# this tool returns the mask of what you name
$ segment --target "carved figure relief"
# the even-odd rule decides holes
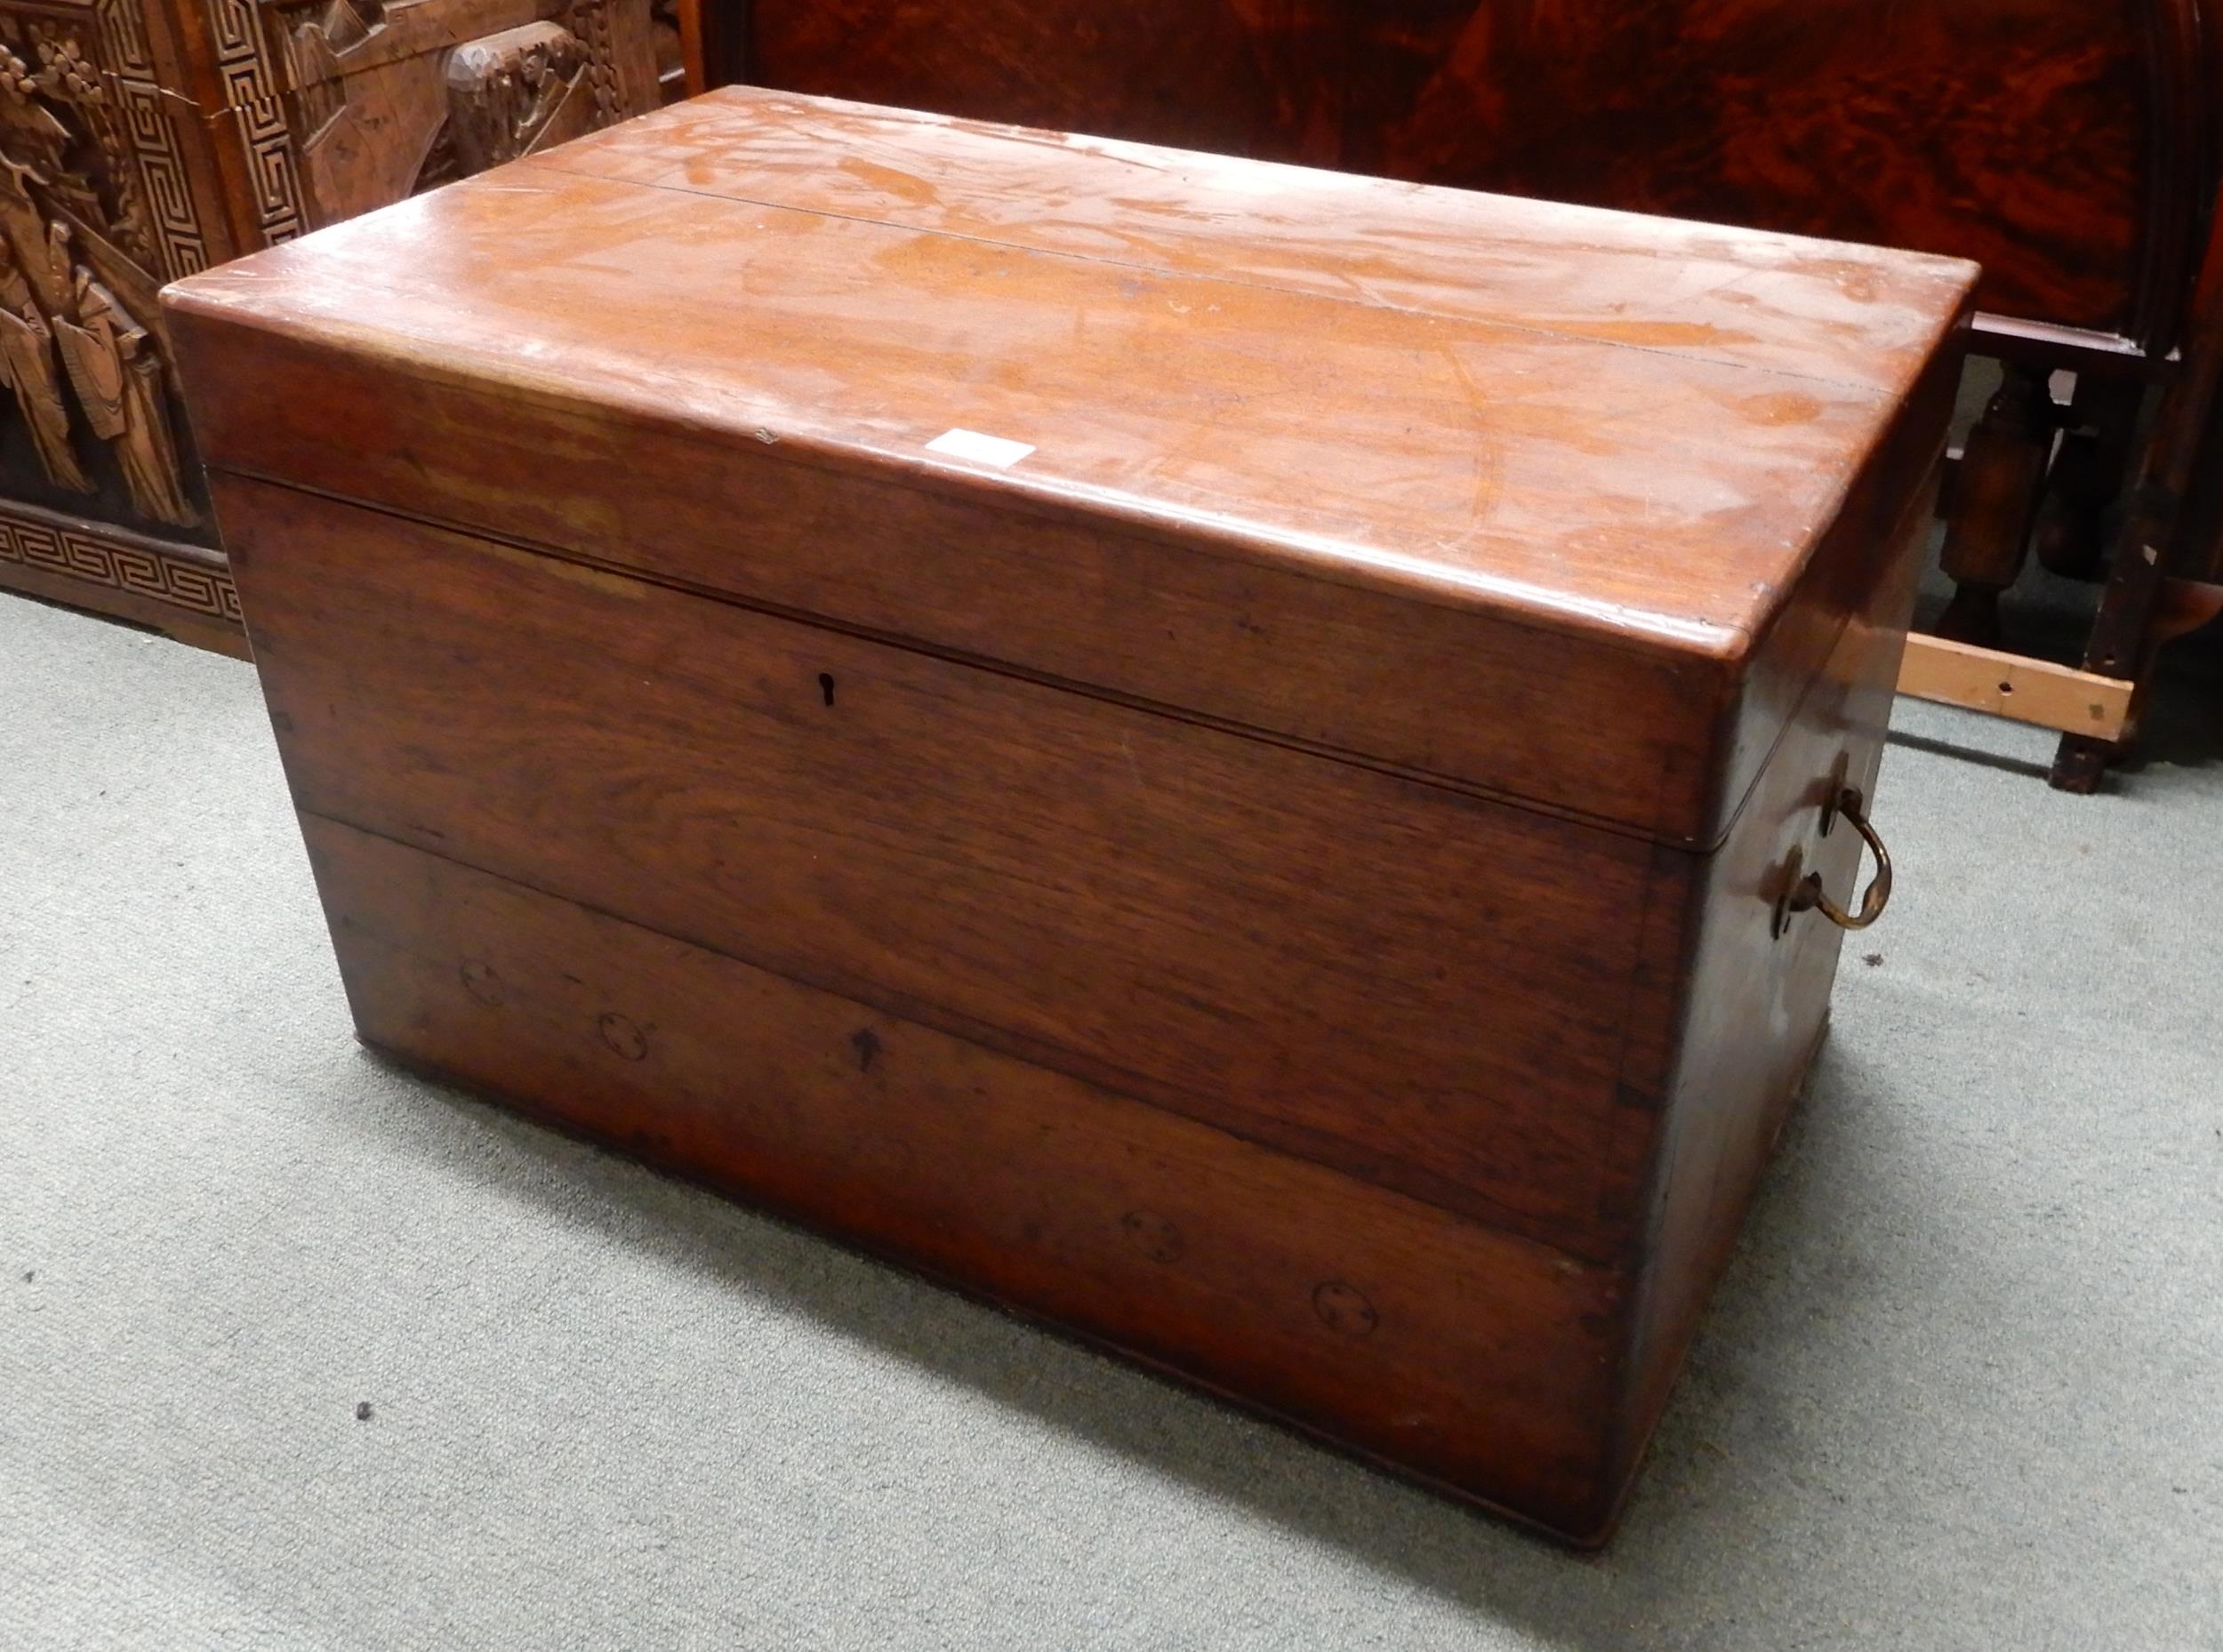
[[[0,584],[146,618],[149,603],[215,628],[237,625],[237,605],[201,498],[156,294],[166,282],[656,106],[660,36],[677,71],[677,29],[651,20],[655,0],[0,0]]]
[[[589,79],[590,61],[586,48],[570,31],[554,23],[540,22],[497,33],[458,48],[450,57],[446,72],[450,130],[461,169],[467,174],[559,143],[600,124],[600,111]]]
[[[309,225],[321,226],[654,107],[659,96],[648,0],[259,0],[269,57],[283,64],[286,111]]]
[[[0,16],[0,360],[42,473],[54,487],[85,495],[100,491],[76,438],[82,435],[108,445],[135,514],[177,528],[197,525],[173,435],[164,360],[145,318],[155,315],[154,295],[165,277],[197,268],[201,245],[189,200],[168,202],[162,220],[150,211],[148,156],[171,153],[172,140],[125,117],[148,65],[126,0],[103,0],[97,28],[81,36],[66,22]],[[121,59],[121,71],[95,60],[96,50]]]
[[[32,297],[30,285],[17,263],[10,243],[0,237],[0,371],[4,369],[45,476],[56,485],[79,493],[91,493],[96,486],[79,463],[70,439],[71,416],[63,397],[51,331]]]
[[[348,115],[344,60],[385,27],[385,6],[377,0],[313,0],[309,5],[290,9],[293,20],[283,36],[288,82],[295,92],[294,109],[298,142],[304,150],[328,143],[333,125]]]
[[[111,444],[135,507],[142,516],[175,525],[192,526],[198,519],[183,492],[177,453],[171,437],[164,387],[164,368],[148,334],[83,264],[71,266],[75,319],[56,319],[55,327],[68,373],[93,433]]]
[[[189,529],[201,522],[185,467],[155,295],[161,285],[225,253],[228,226],[201,223],[191,169],[211,164],[189,154],[204,123],[245,146],[259,240],[278,240],[653,107],[656,87],[646,0],[0,0],[0,428],[17,423],[15,472],[148,525]],[[155,11],[174,4],[200,10],[228,101],[223,111],[195,111],[179,97],[173,27]]]

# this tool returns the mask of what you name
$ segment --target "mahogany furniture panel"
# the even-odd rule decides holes
[[[1978,306],[2002,315],[2137,337],[2147,253],[2142,239],[2148,169],[2190,158],[2147,155],[2147,101],[2155,95],[2145,9],[2087,0],[1970,0],[1912,4],[1876,0],[749,0],[722,11],[726,48],[712,83],[734,80],[959,116],[1325,165],[1419,181],[1949,253],[1982,262]]]
[[[648,0],[0,0],[0,587],[94,609],[230,653],[245,652],[236,589],[210,524],[205,493],[177,402],[167,332],[155,298],[161,285],[461,174],[653,107],[660,98]],[[295,417],[316,418],[314,397],[295,405]]]
[[[1689,227],[739,90],[668,111],[171,289],[166,297],[285,763],[364,1038],[596,1137],[781,1207],[1582,1543],[1609,1531],[1774,1134],[1823,1027],[1841,934],[1820,908],[1851,896],[1974,269],[1958,261]],[[327,416],[289,421],[271,392],[316,384]]]
[[[1612,1037],[1637,958],[1621,915],[1641,901],[1649,859],[1644,844],[1075,693],[630,581],[582,581],[566,564],[260,483],[221,481],[221,502],[241,565],[284,559],[284,578],[253,576],[257,652],[271,660],[270,707],[295,750],[289,775],[301,807],[632,916],[655,929],[1031,1053],[1264,1142],[1365,1164],[1369,1178],[1584,1249],[1613,1190],[1598,1186],[1617,1079]],[[1488,907],[1488,926],[1434,926],[1448,890]],[[1347,835],[1359,824],[1393,853],[1350,856]],[[1272,1043],[1230,1043],[1228,1024],[1280,1030]],[[610,726],[606,708],[631,701],[643,715]],[[544,669],[556,656],[574,662],[560,685]],[[1321,934],[1341,937],[1339,956],[1316,955]]]
[[[1405,1469],[1424,1456],[1447,1486],[1491,1483],[1511,1504],[1582,1516],[1599,1456],[1593,1417],[1609,1400],[1609,1326],[1625,1288],[1620,1275],[1064,1075],[370,833],[305,814],[303,826],[364,1039],[647,1160],[761,1201],[995,1300],[1014,1303]]]

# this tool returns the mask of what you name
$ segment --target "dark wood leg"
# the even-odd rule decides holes
[[[2223,615],[2223,585],[2165,577],[2152,597],[2146,633],[2131,674],[2135,685],[2124,742],[2072,738],[2065,740],[2056,758],[2052,783],[2059,790],[2081,792],[2093,791],[2107,766],[2123,753],[2130,732],[2135,732],[2136,720],[2155,656],[2164,645],[2213,623]]]
[[[2133,501],[2130,521],[2118,543],[2085,658],[2085,670],[2108,677],[2138,680],[2143,676],[2157,603],[2165,582],[2169,533],[2177,517],[2175,495],[2164,487],[2149,481]],[[2050,780],[2054,789],[2083,794],[2095,790],[2107,767],[2123,748],[2121,744],[2071,734],[2061,741]]]
[[[726,84],[747,84],[750,69],[750,22],[749,0],[678,0],[678,11],[690,96]]]
[[[2143,453],[2124,529],[2116,540],[2112,565],[2086,656],[2086,670],[2142,685],[2158,639],[2201,622],[2218,603],[2211,587],[2180,588],[2171,597],[2167,576],[2174,551],[2188,548],[2199,552],[2195,565],[2205,569],[2214,565],[2213,544],[2185,540],[2187,531],[2214,530],[2200,511],[2188,523],[2182,515],[2187,495],[2210,501],[2208,478],[2223,447],[2223,212],[2211,213],[2178,370],[2166,384]],[[2072,734],[2059,747],[2050,780],[2057,790],[2093,791],[2118,746]],[[2134,688],[2126,740],[2134,729],[2140,695]]]
[[[2121,495],[2127,476],[2145,387],[2134,379],[2104,379],[2086,373],[2080,378],[2067,430],[2052,465],[2034,535],[2034,546],[2041,564],[2055,573],[2072,578],[2094,578],[2102,569],[2107,514]]]
[[[1999,645],[1998,597],[2020,573],[2050,457],[2056,421],[2043,368],[2011,363],[2004,365],[2002,382],[1967,440],[1955,477],[1954,506],[1941,557],[1943,569],[1958,587],[1938,627],[1941,635],[1956,641],[1989,648]]]

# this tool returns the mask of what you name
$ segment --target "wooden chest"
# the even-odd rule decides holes
[[[189,405],[357,1022],[366,1041],[652,1160],[719,1183],[1580,1542],[1606,1534],[1822,1022],[1842,936],[1810,897],[1852,902],[1862,842],[1836,800],[1871,792],[1973,265],[735,90],[595,135],[169,289]]]

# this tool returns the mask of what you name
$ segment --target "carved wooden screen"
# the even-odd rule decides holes
[[[654,106],[660,91],[650,0],[0,0],[0,584],[113,611],[205,640],[237,626],[237,601],[211,533],[154,296],[165,282]]]

